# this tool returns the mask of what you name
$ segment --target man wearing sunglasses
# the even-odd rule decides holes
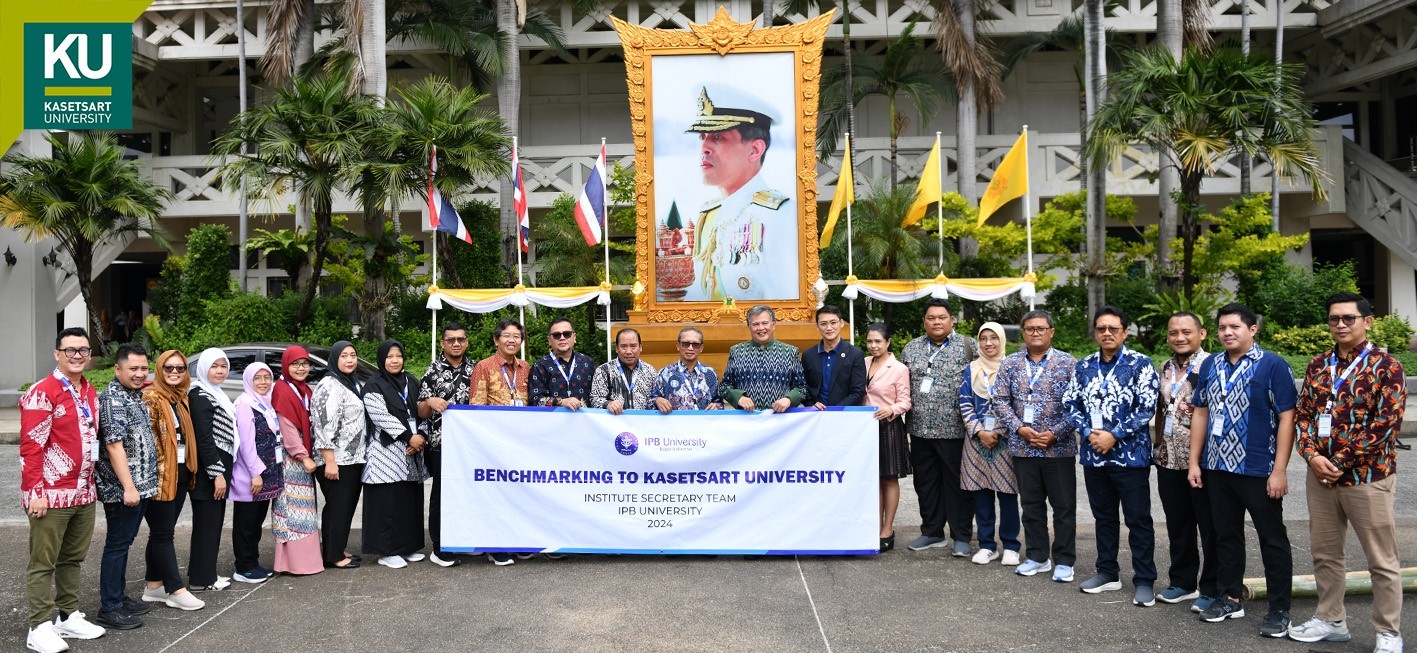
[[[706,340],[702,331],[694,327],[685,327],[678,335],[676,345],[680,355],[680,360],[663,368],[658,375],[652,397],[656,408],[662,413],[667,414],[674,410],[716,410],[722,407],[717,397],[718,389],[718,376],[713,368],[698,361]]]
[[[559,317],[553,319],[548,332],[549,353],[534,364],[529,375],[529,405],[565,407],[575,412],[588,402],[596,364],[590,356],[575,351],[576,339],[575,327],[569,318]]]
[[[1154,561],[1154,531],[1151,517],[1150,490],[1151,439],[1148,426],[1156,411],[1159,380],[1150,358],[1125,347],[1129,324],[1123,312],[1114,306],[1102,306],[1093,318],[1093,331],[1100,350],[1075,363],[1073,377],[1065,391],[1063,401],[1069,423],[1081,434],[1079,452],[1088,498],[1096,524],[1097,555],[1095,575],[1079,585],[1082,592],[1092,594],[1122,589],[1118,552],[1120,541],[1119,507],[1129,532],[1134,591],[1133,605],[1147,608],[1155,603],[1154,584],[1158,573]]]
[[[441,342],[441,356],[428,367],[420,382],[418,416],[426,420],[427,440],[423,453],[425,463],[434,481],[428,509],[428,528],[431,545],[430,561],[443,568],[460,564],[458,557],[440,550],[441,519],[441,414],[451,404],[470,404],[470,383],[472,364],[464,357],[468,346],[467,330],[460,323],[450,320],[443,328]]]
[[[1299,455],[1307,462],[1306,493],[1318,605],[1313,619],[1290,628],[1287,635],[1298,642],[1350,641],[1344,605],[1345,581],[1345,543],[1350,522],[1365,554],[1372,580],[1371,621],[1377,637],[1376,653],[1399,652],[1403,646],[1400,625],[1403,598],[1394,509],[1397,437],[1404,417],[1407,394],[1403,367],[1391,354],[1374,346],[1367,338],[1373,323],[1371,302],[1355,293],[1337,293],[1328,299],[1327,324],[1335,343],[1333,349],[1314,358],[1308,365],[1295,413]]]

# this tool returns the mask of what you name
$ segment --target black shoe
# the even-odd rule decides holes
[[[1279,638],[1287,636],[1289,628],[1291,624],[1289,614],[1284,611],[1275,610],[1269,612],[1264,619],[1261,626],[1260,631],[1261,636]]]
[[[144,625],[142,618],[134,616],[123,610],[118,611],[102,612],[92,620],[93,622],[107,628],[118,630],[128,630],[135,629]]]
[[[150,605],[144,602],[135,600],[125,596],[124,599],[124,610],[131,615],[143,615],[149,613],[151,609]]]
[[[340,565],[333,563],[325,562],[323,566],[327,569],[353,569],[361,567],[359,562],[351,557],[346,565]]]
[[[884,553],[885,552],[893,549],[895,545],[895,533],[887,537],[880,538],[880,552]]]

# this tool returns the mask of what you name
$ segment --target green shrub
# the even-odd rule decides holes
[[[178,304],[180,318],[188,327],[205,322],[206,302],[226,299],[232,295],[232,278],[229,266],[231,233],[226,226],[218,224],[203,224],[193,229],[188,235],[185,269],[181,272],[182,292]]]
[[[180,315],[182,296],[182,277],[186,260],[184,256],[171,255],[163,262],[159,280],[151,293],[150,314],[172,319]]]
[[[1304,327],[1324,324],[1326,319],[1324,299],[1338,292],[1358,292],[1352,261],[1334,266],[1321,266],[1312,271],[1306,268],[1286,263],[1273,266],[1263,272],[1255,284],[1252,296],[1240,300],[1246,302],[1273,327]]]
[[[1417,332],[1405,318],[1398,316],[1388,315],[1376,318],[1369,334],[1369,340],[1393,353],[1410,351],[1410,343],[1413,336]]]
[[[1317,326],[1310,326],[1279,328],[1270,333],[1266,339],[1268,347],[1277,353],[1287,355],[1312,357],[1330,349],[1333,344],[1333,340],[1326,326]]]

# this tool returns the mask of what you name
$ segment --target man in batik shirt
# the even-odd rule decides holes
[[[806,395],[806,384],[798,349],[774,338],[776,322],[775,314],[769,306],[757,305],[748,310],[746,317],[752,340],[732,346],[719,393],[725,405],[751,412],[768,409],[780,413],[801,404]]]
[[[673,410],[709,410],[722,408],[718,398],[718,378],[714,369],[698,360],[706,340],[702,331],[694,327],[686,327],[678,334],[676,346],[680,354],[680,360],[660,370],[653,394],[654,405],[662,413],[667,414]]]

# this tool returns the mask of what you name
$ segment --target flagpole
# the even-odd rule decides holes
[[[516,243],[513,248],[517,259],[517,285],[524,285],[523,266],[521,244],[521,234],[520,213],[518,210],[516,230]],[[516,168],[520,167],[518,142],[518,137],[513,135],[513,163]],[[518,305],[519,321],[525,329],[525,306]],[[527,340],[523,337],[521,348],[521,357],[524,361],[526,357],[525,349]],[[519,173],[519,169],[514,169],[512,173],[514,181]]]
[[[435,307],[432,311],[430,334],[430,360],[437,360],[437,342],[438,338],[437,319],[437,310]],[[432,285],[436,287],[438,283],[438,231],[435,227],[432,232]],[[433,166],[430,162],[429,183],[429,201],[431,202],[433,196],[432,192],[433,178]],[[436,144],[432,150],[432,159],[436,162]],[[431,215],[429,221],[431,227]]]
[[[1028,183],[1028,176],[1029,172],[1028,161],[1027,133],[1028,125],[1023,125],[1022,132],[1025,138],[1025,146],[1022,153],[1025,173],[1025,190],[1023,207],[1026,226],[1026,250],[1028,274],[1032,275],[1034,271],[1031,224],[1032,212],[1031,184]],[[1036,290],[1034,295],[1029,298],[1030,310],[1034,310],[1036,301]]]
[[[938,268],[938,273],[943,275],[943,204],[940,198],[935,198],[937,209],[938,252],[937,256]],[[945,167],[944,162],[940,159],[937,173],[939,188],[943,189],[943,171]],[[939,158],[942,159],[941,146],[941,132],[937,131],[936,136],[935,151],[939,154]]]
[[[601,217],[602,239],[604,250],[605,284],[610,285],[610,277],[609,256],[610,252],[609,243],[608,207],[609,203],[608,190],[608,169],[601,179],[602,185],[602,213]],[[612,357],[611,344],[611,306],[608,302],[605,307],[607,361]],[[603,155],[606,145],[606,140],[603,136],[601,144]]]
[[[854,260],[852,230],[852,217],[851,202],[847,202],[845,207],[847,220],[848,277],[854,276]],[[855,323],[855,301],[853,297],[849,302],[849,313],[850,327],[849,331],[850,343],[854,345]],[[848,131],[844,136],[848,165],[852,164],[850,135]],[[854,185],[854,171],[848,170],[852,184]],[[839,187],[836,192],[843,192]],[[854,188],[852,188],[853,195],[854,197]]]

